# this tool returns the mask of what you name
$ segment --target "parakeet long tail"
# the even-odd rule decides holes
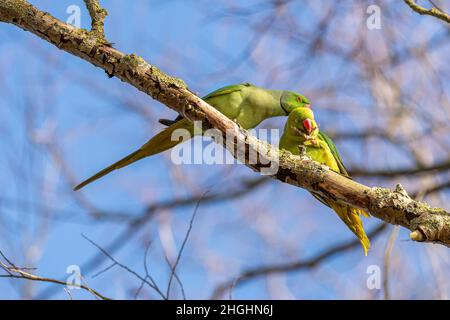
[[[360,209],[355,208],[345,204],[342,204],[330,199],[327,199],[316,193],[312,193],[313,196],[320,201],[334,210],[351,231],[357,236],[360,241],[366,256],[370,247],[370,241],[365,233],[360,216],[369,217],[370,215],[364,211]]]
[[[366,256],[370,247],[370,241],[365,233],[360,216],[361,215],[368,217],[368,214],[361,210],[347,205],[338,203],[331,200],[327,200],[330,206],[338,215],[341,219],[353,233],[357,236],[360,241]]]
[[[79,184],[74,189],[75,191],[80,189],[98,179],[113,171],[129,165],[141,159],[167,150],[182,142],[183,141],[172,141],[172,133],[178,129],[187,129],[191,138],[194,132],[194,127],[192,123],[185,119],[183,119],[174,123],[153,137],[145,144],[141,148],[120,160],[106,168]]]

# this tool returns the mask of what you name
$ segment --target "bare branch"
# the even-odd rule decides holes
[[[103,248],[85,235],[82,235],[85,239],[98,249],[107,257],[113,262],[113,264],[102,271],[100,272],[106,272],[104,271],[108,270],[117,265],[119,267],[138,278],[141,282],[146,284],[156,292],[164,299],[166,300],[167,298],[164,294],[155,283],[150,282],[147,280],[147,276],[143,277],[133,270],[127,266],[119,262],[110,254]],[[150,280],[152,281],[151,277]]]
[[[94,216],[98,219],[108,219],[122,221],[128,221],[133,224],[138,223],[140,224],[148,220],[160,211],[179,208],[187,207],[197,203],[201,199],[202,203],[206,203],[211,204],[223,201],[238,199],[245,196],[272,180],[267,177],[259,177],[247,179],[243,178],[236,187],[236,183],[221,186],[222,191],[213,192],[206,194],[195,194],[189,197],[178,197],[167,200],[158,201],[148,205],[143,212],[137,216],[118,212],[108,212],[96,211]]]
[[[55,279],[44,277],[29,273],[24,269],[31,269],[29,268],[21,268],[14,265],[10,260],[6,258],[4,254],[0,250],[0,255],[8,262],[6,263],[0,261],[0,267],[8,274],[0,275],[0,278],[12,278],[23,279],[33,281],[45,282],[57,284],[61,285],[66,286],[70,285],[71,286],[80,288],[87,291],[91,293],[95,296],[103,300],[110,300],[110,299],[91,288],[87,286],[82,284],[72,283],[68,284],[67,282]]]
[[[184,238],[180,249],[175,262],[173,266],[171,266],[171,274],[169,279],[167,288],[166,295],[169,299],[170,295],[170,292],[171,286],[173,279],[176,274],[176,269],[178,265],[180,260],[186,244],[192,229],[194,220],[198,211],[202,198],[200,198],[197,203],[191,218],[190,221],[188,229]],[[203,194],[206,195],[207,192]]]
[[[401,176],[409,176],[439,171],[445,171],[450,170],[450,158],[448,160],[435,164],[425,167],[418,167],[397,169],[387,170],[381,169],[383,170],[368,170],[368,169],[353,167],[350,171],[351,176],[372,177],[386,177],[393,178]]]
[[[390,278],[391,255],[394,245],[395,241],[397,238],[399,230],[399,226],[394,226],[388,239],[384,255],[383,274],[384,274],[383,281],[383,286],[384,296],[385,300],[390,300],[389,282]]]
[[[435,7],[430,9],[427,9],[419,5],[413,0],[404,0],[405,3],[413,10],[421,15],[429,15],[435,17],[448,23],[450,23],[450,15],[442,11],[438,8]]]

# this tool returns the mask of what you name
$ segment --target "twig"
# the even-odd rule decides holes
[[[434,185],[426,189],[419,190],[413,194],[412,195],[413,198],[422,198],[429,195],[446,189],[450,189],[450,180],[445,182]]]
[[[181,290],[183,300],[186,300],[186,296],[183,283],[182,282],[177,273],[178,272],[173,272],[173,267],[167,255],[165,255],[165,260],[168,265],[173,273],[173,278],[175,278],[175,279],[179,285]]]
[[[446,13],[435,7],[436,8],[427,9],[419,5],[413,0],[404,0],[405,3],[413,10],[421,15],[428,15],[433,16],[439,19],[448,23],[450,23],[450,15]]]
[[[168,284],[167,288],[166,295],[169,299],[170,290],[172,282],[174,276],[182,254],[188,239],[191,232],[196,215],[202,199],[209,191],[206,191],[198,201],[195,208],[191,218],[190,221],[189,226],[178,254],[178,255],[174,264],[172,268],[171,269],[171,273]]]
[[[147,281],[146,277],[143,277],[133,270],[127,266],[119,262],[104,249],[102,247],[86,236],[82,234],[83,239],[84,238],[94,246],[98,249],[107,257],[113,262],[113,265],[102,271],[103,272],[110,269],[114,266],[116,266],[116,265],[125,270],[146,284],[158,293],[163,299],[167,299],[163,292],[159,289],[159,287]]]
[[[149,242],[144,252],[144,269],[146,273],[146,275],[144,279],[149,279],[154,286],[157,287],[156,283],[153,278],[150,274],[147,262],[147,258],[150,247],[152,242]],[[140,292],[143,288],[145,284],[145,282],[141,282],[141,284],[139,288],[137,290],[135,294],[135,298],[136,300]]]
[[[438,171],[444,172],[450,170],[450,159],[428,166],[422,167],[418,167],[398,169],[387,170],[383,169],[379,170],[373,170],[371,171],[366,168],[361,168],[353,167],[350,171],[351,176],[368,177],[378,177],[395,178],[401,176],[410,176],[431,173]]]
[[[389,278],[390,266],[392,249],[393,249],[399,230],[398,226],[394,226],[388,239],[385,251],[384,258],[383,282],[383,286],[384,296],[385,300],[390,300],[389,285]]]
[[[100,40],[105,41],[104,22],[105,18],[108,14],[107,10],[100,6],[99,0],[84,0],[86,6],[91,17],[91,33]]]
[[[0,250],[0,255],[7,261],[8,265],[0,261],[0,267],[9,274],[4,275],[0,275],[0,278],[11,278],[24,279],[32,281],[46,282],[58,284],[62,285],[67,286],[69,285],[67,282],[55,279],[40,276],[29,273],[22,269],[15,266],[10,260],[6,258],[4,254]],[[74,283],[70,283],[70,287],[71,286],[77,287],[87,291],[94,295],[94,296],[103,300],[110,300],[110,299],[91,288],[85,285],[81,284]]]

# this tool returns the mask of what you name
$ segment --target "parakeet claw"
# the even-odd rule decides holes
[[[308,136],[308,137],[305,138],[305,140],[304,145],[307,146],[312,146],[317,147],[319,145],[318,141],[314,138],[312,138]]]

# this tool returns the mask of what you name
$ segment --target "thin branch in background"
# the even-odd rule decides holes
[[[0,278],[10,278],[23,279],[33,281],[52,283],[62,285],[66,287],[69,285],[71,286],[80,288],[89,292],[95,297],[104,300],[110,300],[110,299],[91,288],[86,285],[81,284],[73,283],[68,284],[67,282],[55,279],[40,276],[32,274],[20,268],[16,267],[14,263],[12,263],[0,250],[0,254],[7,263],[0,261],[0,267],[8,273],[5,275],[0,275]]]
[[[417,199],[421,199],[426,196],[439,192],[443,190],[450,189],[450,180],[442,183],[436,184],[435,184],[426,189],[422,189],[414,193],[413,194],[412,196]]]
[[[183,285],[181,280],[178,275],[176,271],[175,273],[174,271],[173,276],[179,285],[180,287],[183,299],[186,300],[186,296],[184,288],[184,285]],[[165,260],[167,264],[170,268],[172,274],[173,267],[172,269],[172,264],[166,254],[165,256]]]
[[[107,257],[114,263],[93,276],[97,276],[114,267],[114,266],[118,266],[137,277],[142,282],[135,295],[136,298],[146,283],[149,286],[154,290],[165,300],[170,299],[170,291],[174,277],[179,283],[184,300],[186,297],[183,285],[181,281],[176,273],[176,269],[179,263],[188,239],[191,233],[196,215],[202,199],[208,192],[205,192],[200,198],[197,203],[189,223],[189,226],[174,264],[172,266],[166,256],[166,259],[171,269],[171,273],[169,279],[166,294],[163,293],[150,275],[147,263],[147,257],[151,242],[147,247],[144,254],[144,268],[146,273],[145,277],[143,277],[127,266],[119,262],[110,254],[104,249],[86,236],[82,234],[85,239],[97,248]]]
[[[144,253],[143,261],[144,263],[144,268],[146,275],[144,279],[149,279],[153,285],[157,287],[157,285],[154,279],[150,274],[147,261],[147,258],[150,247],[152,243],[150,240],[146,247]],[[141,283],[135,294],[134,298],[137,299],[139,295],[145,284],[145,282],[141,282]]]
[[[113,262],[113,265],[106,269],[109,269],[116,265],[133,275],[149,286],[151,288],[157,292],[162,298],[166,300],[167,298],[164,294],[159,288],[160,287],[156,286],[150,282],[148,282],[146,278],[141,276],[136,272],[127,266],[119,262],[111,255],[104,249],[92,240],[90,239],[86,236],[82,234],[83,238],[84,238],[94,246],[98,249],[107,257]]]
[[[266,176],[258,176],[254,178],[244,178],[235,185],[235,183],[223,186],[223,190],[208,194],[195,194],[189,197],[178,197],[167,200],[158,201],[147,205],[143,212],[138,215],[133,215],[116,212],[102,212],[97,210],[95,215],[96,219],[105,219],[122,221],[129,220],[129,223],[133,225],[141,226],[160,211],[171,209],[179,209],[187,207],[197,203],[201,199],[202,203],[214,204],[219,202],[239,199],[248,195],[272,181],[271,179]]]
[[[5,256],[1,250],[0,251],[0,256],[11,266],[15,268],[17,268],[14,263],[13,263]]]
[[[383,282],[383,286],[384,296],[385,300],[390,300],[389,283],[389,276],[391,261],[391,254],[396,240],[399,232],[399,226],[394,226],[388,239],[384,255],[384,259]]]
[[[71,291],[66,288],[64,288],[65,293],[68,295],[69,299],[69,300],[73,300],[73,298],[71,292]]]
[[[450,170],[450,158],[445,160],[425,167],[418,167],[395,169],[388,169],[370,170],[366,168],[362,168],[352,167],[349,171],[352,176],[365,177],[378,177],[395,178],[401,176],[408,176],[421,175],[429,173],[444,172]]]
[[[188,198],[184,197],[176,198],[147,205],[143,212],[137,217],[127,214],[105,212],[101,212],[97,210],[95,215],[96,219],[107,219],[123,221],[129,219],[127,228],[122,232],[108,245],[106,250],[111,254],[116,252],[132,239],[134,235],[150,221],[158,212],[169,209],[177,209],[186,207],[195,203],[202,199],[202,203],[214,204],[223,201],[229,201],[238,199],[247,196],[261,187],[268,184],[272,180],[266,176],[259,177],[248,179],[243,179],[237,186],[225,186],[225,191],[212,193],[205,195],[194,195]],[[98,253],[82,266],[82,269],[88,272],[104,261],[102,260],[106,257],[103,253]],[[52,287],[40,293],[38,298],[43,299],[55,293],[54,288]]]
[[[148,253],[152,242],[150,241],[146,247],[144,254],[144,268],[146,275],[144,279],[149,279],[152,284],[156,287],[158,287],[155,280],[154,279],[151,275],[149,269],[148,265],[147,260]],[[143,288],[145,283],[143,282],[141,282],[141,284],[137,291],[136,290],[135,298],[136,300],[140,292]]]
[[[195,208],[191,218],[190,221],[189,226],[180,249],[178,255],[174,264],[171,268],[171,273],[168,284],[167,288],[166,295],[169,299],[171,284],[176,272],[176,269],[178,265],[180,260],[186,244],[193,227],[193,224],[201,202],[203,198],[210,191],[206,191],[198,201]],[[181,286],[183,294],[184,298],[185,297],[184,290],[183,286]],[[181,284],[181,281],[178,282]]]
[[[106,272],[111,269],[118,264],[115,263],[115,262],[110,265],[99,271],[93,275],[92,274],[91,278],[95,278]]]
[[[436,5],[434,2],[435,1],[429,0],[427,1],[436,8],[441,11],[445,11],[439,7],[441,6]]]

